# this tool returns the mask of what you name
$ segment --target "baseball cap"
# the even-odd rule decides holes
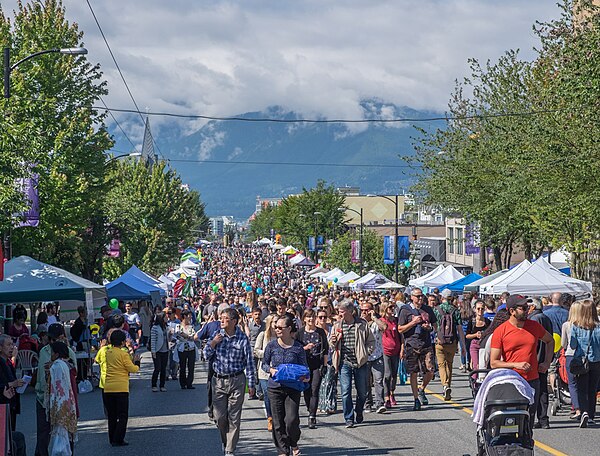
[[[507,298],[506,303],[506,308],[509,309],[518,307],[523,306],[528,306],[532,301],[532,299],[524,297],[525,296],[519,295],[512,295]]]
[[[452,291],[448,289],[444,289],[443,291],[442,289],[441,295],[442,297],[446,297],[446,298],[451,296],[452,295]]]
[[[48,335],[50,338],[57,339],[60,337],[65,335],[65,331],[63,325],[60,323],[53,323],[49,325],[48,330]]]

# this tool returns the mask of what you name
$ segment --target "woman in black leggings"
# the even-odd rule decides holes
[[[154,370],[152,376],[152,392],[158,392],[157,381],[160,374],[160,391],[166,391],[165,383],[166,377],[166,370],[168,362],[169,349],[168,346],[167,332],[164,312],[157,312],[154,317],[154,322],[151,331],[151,340],[150,345],[154,366]]]
[[[316,326],[316,312],[311,309],[305,311],[303,316],[304,326],[298,333],[297,338],[302,344],[306,353],[307,362],[311,373],[310,380],[310,387],[304,393],[305,403],[309,412],[308,425],[310,429],[316,428],[316,416],[319,400],[319,392],[325,366],[327,365],[327,352],[328,350],[327,337],[324,330]]]

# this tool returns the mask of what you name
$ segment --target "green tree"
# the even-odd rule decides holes
[[[248,241],[254,241],[265,237],[270,239],[271,235],[271,229],[275,229],[276,225],[278,207],[269,205],[262,209],[259,213],[255,215],[254,219],[250,222],[247,237],[248,235]]]
[[[36,57],[14,69],[10,78],[12,97],[3,102],[4,119],[0,121],[0,144],[7,146],[9,166],[7,174],[2,167],[2,179],[8,183],[16,175],[26,176],[28,171],[39,174],[40,224],[37,228],[22,228],[14,230],[13,238],[14,253],[30,255],[96,280],[100,274],[100,252],[106,241],[102,225],[102,208],[106,189],[104,185],[105,157],[103,152],[113,146],[104,123],[105,115],[92,108],[107,91],[98,65],[93,65],[83,56],[72,57],[53,53]],[[19,3],[12,25],[2,13],[0,17],[0,41],[10,47],[12,63],[37,51],[55,48],[82,46],[83,34],[76,25],[65,20],[65,10],[60,0],[46,0],[45,2]],[[9,190],[8,204],[19,204]]]
[[[159,274],[178,261],[180,244],[188,244],[195,241],[197,231],[207,231],[208,221],[199,194],[195,191],[190,191],[183,187],[180,177],[163,162],[159,162],[150,168],[143,162],[127,160],[112,163],[109,179],[111,187],[108,195],[106,211],[112,234],[121,241],[121,254],[119,258],[105,258],[105,275],[109,278],[117,277],[134,264],[150,273]]]

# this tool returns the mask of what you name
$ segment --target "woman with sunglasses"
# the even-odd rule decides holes
[[[276,340],[276,329],[275,329],[277,322],[280,317],[276,314],[270,314],[265,321],[265,330],[258,334],[254,348],[254,355],[258,360],[258,367],[257,365],[258,377],[262,391],[268,391],[268,384],[269,374],[261,368],[265,350],[267,346],[271,341]],[[273,422],[269,398],[268,394],[264,394],[264,404],[267,416],[267,430],[272,432],[272,422]]]
[[[327,365],[328,350],[327,335],[323,329],[316,326],[316,312],[310,308],[304,312],[304,322],[305,326],[298,332],[297,337],[304,347],[310,372],[310,388],[304,391],[304,399],[309,412],[308,424],[310,429],[316,429],[316,416],[319,399],[319,391],[324,371],[323,367]]]
[[[273,428],[272,432],[275,445],[280,456],[288,456],[291,450],[293,456],[298,456],[302,453],[298,447],[298,442],[301,433],[300,428],[299,411],[301,391],[284,386],[273,379],[277,372],[277,367],[282,364],[294,364],[307,366],[306,353],[302,344],[293,337],[298,330],[294,317],[287,313],[280,317],[275,326],[277,339],[269,343],[264,352],[262,369],[270,374],[268,382],[268,393],[273,421]],[[302,380],[309,382],[308,378]]]
[[[470,351],[471,366],[473,370],[477,370],[479,365],[479,352],[481,339],[484,332],[490,325],[491,321],[483,316],[485,309],[485,303],[481,300],[477,300],[475,304],[475,317],[470,318],[467,323],[466,333],[465,338],[470,341],[469,351]]]

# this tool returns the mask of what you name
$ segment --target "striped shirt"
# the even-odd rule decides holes
[[[358,367],[358,362],[356,356],[356,323],[354,322],[348,324],[344,321],[342,321],[342,333],[341,356],[342,362],[348,364],[352,367]]]
[[[255,387],[255,370],[253,356],[253,352],[248,338],[244,332],[236,325],[234,336],[229,336],[225,333],[221,342],[213,349],[210,344],[216,335],[220,333],[220,330],[214,332],[209,339],[204,351],[206,359],[210,359],[214,356],[212,363],[215,373],[224,375],[236,373],[245,370],[249,388]]]

